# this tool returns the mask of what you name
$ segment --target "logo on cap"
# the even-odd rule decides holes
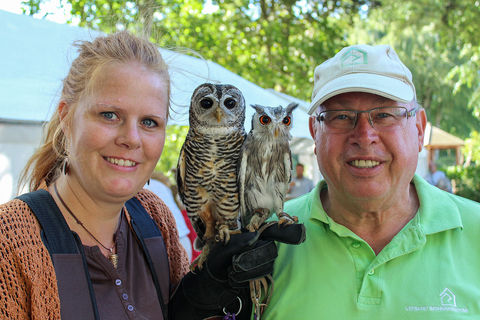
[[[354,47],[347,51],[342,55],[341,60],[342,67],[344,67],[363,64],[368,64],[368,57],[367,52]]]

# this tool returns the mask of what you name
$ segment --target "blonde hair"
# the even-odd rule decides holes
[[[119,63],[138,62],[165,79],[167,86],[168,101],[170,101],[170,79],[167,66],[156,46],[147,40],[135,36],[126,31],[122,31],[114,34],[98,37],[92,41],[75,41],[74,46],[78,48],[79,56],[73,61],[68,74],[64,80],[60,99],[60,103],[66,103],[69,107],[68,113],[63,120],[68,125],[71,121],[73,112],[81,99],[88,95],[89,87],[93,82],[97,69],[111,63]],[[46,128],[46,133],[43,143],[27,162],[20,179],[19,186],[28,185],[30,190],[36,190],[44,180],[48,185],[59,177],[62,167],[66,164],[67,156],[66,138],[62,129],[62,123],[58,106]],[[166,112],[168,116],[169,105]]]

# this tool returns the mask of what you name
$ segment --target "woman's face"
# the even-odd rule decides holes
[[[149,178],[162,152],[164,144],[168,105],[168,83],[162,76],[151,71],[138,62],[109,64],[96,71],[96,76],[90,86],[93,90],[89,95],[80,101],[75,109],[70,126],[66,128],[69,168],[69,179],[74,179],[91,198],[109,202],[126,201],[140,190]]]

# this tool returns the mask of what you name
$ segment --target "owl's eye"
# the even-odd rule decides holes
[[[289,126],[291,123],[291,118],[288,116],[287,116],[282,120],[283,124],[286,124],[284,125]]]
[[[236,101],[232,98],[227,98],[224,102],[224,104],[227,109],[231,109],[235,107],[236,105]]]
[[[266,125],[270,123],[271,121],[270,117],[269,117],[266,115],[262,115],[259,119],[259,120],[262,125]]]
[[[213,103],[213,100],[210,98],[205,98],[200,101],[200,104],[203,108],[207,109],[211,107],[212,107]]]

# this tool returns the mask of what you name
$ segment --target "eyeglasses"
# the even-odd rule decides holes
[[[367,112],[368,120],[372,127],[379,131],[386,131],[405,126],[407,119],[415,116],[419,108],[418,106],[410,110],[400,106],[394,106],[392,107],[379,107],[364,111],[348,110],[329,110],[320,112],[315,118],[322,124],[326,132],[333,133],[346,133],[354,129],[358,120],[359,114]]]

